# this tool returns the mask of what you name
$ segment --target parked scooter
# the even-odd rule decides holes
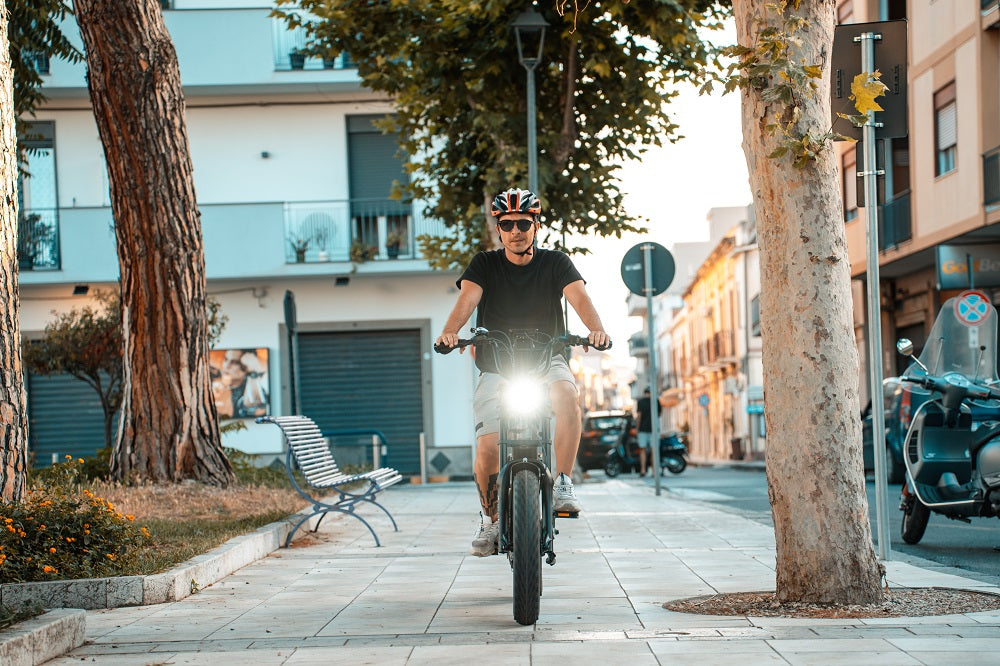
[[[618,439],[617,443],[608,453],[604,468],[606,475],[613,478],[624,471],[638,471],[640,467],[640,460],[635,438],[627,428]],[[669,432],[660,437],[660,455],[661,475],[665,471],[669,471],[674,474],[679,474],[685,470],[687,466],[686,454],[687,449],[681,435],[674,432]],[[651,454],[647,457],[647,467],[652,471],[653,461]]]
[[[925,400],[915,411],[905,439],[904,456],[907,478],[902,490],[900,509],[904,512],[901,535],[906,543],[917,544],[924,534],[931,512],[966,522],[972,517],[995,517],[1000,515],[1000,382],[996,370],[997,312],[986,296],[976,291],[967,291],[946,301],[936,319],[925,347],[901,378],[907,389]],[[902,355],[913,357],[913,344],[906,338],[898,340],[897,349]]]

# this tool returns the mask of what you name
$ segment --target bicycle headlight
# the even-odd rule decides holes
[[[538,380],[530,378],[520,378],[507,381],[503,393],[503,401],[507,410],[512,413],[527,414],[535,412],[545,403],[544,399],[543,386]]]

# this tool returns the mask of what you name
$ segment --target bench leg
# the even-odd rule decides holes
[[[301,525],[314,516],[319,515],[320,518],[313,532],[317,531],[321,522],[329,512],[334,511],[349,515],[354,517],[360,521],[368,528],[374,539],[376,547],[380,547],[381,545],[376,533],[370,524],[361,516],[354,511],[354,506],[352,503],[351,508],[347,509],[330,506],[325,506],[321,510],[316,510],[299,521],[294,528],[289,534],[286,540],[285,547],[287,548],[291,542],[292,536]]]
[[[382,510],[389,518],[394,528],[394,531],[399,532],[398,527],[393,517],[389,511],[382,505],[373,499],[364,500],[376,506]]]

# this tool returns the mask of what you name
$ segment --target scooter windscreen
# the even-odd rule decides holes
[[[977,292],[965,292],[959,296],[948,299],[941,308],[925,344],[918,357],[931,375],[939,376],[957,372],[977,384],[990,386],[999,383],[996,362],[997,332],[997,312],[993,305],[979,296]],[[905,376],[919,376],[927,374],[915,361],[906,370]],[[906,389],[916,394],[927,395],[929,390],[907,382]]]

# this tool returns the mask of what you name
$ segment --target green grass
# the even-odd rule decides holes
[[[141,551],[132,566],[120,575],[149,575],[167,570],[179,564],[216,548],[232,538],[252,532],[263,526],[286,518],[289,514],[285,511],[272,511],[256,515],[240,517],[213,519],[200,519],[180,521],[164,520],[145,520],[144,524],[154,536],[151,543]]]

